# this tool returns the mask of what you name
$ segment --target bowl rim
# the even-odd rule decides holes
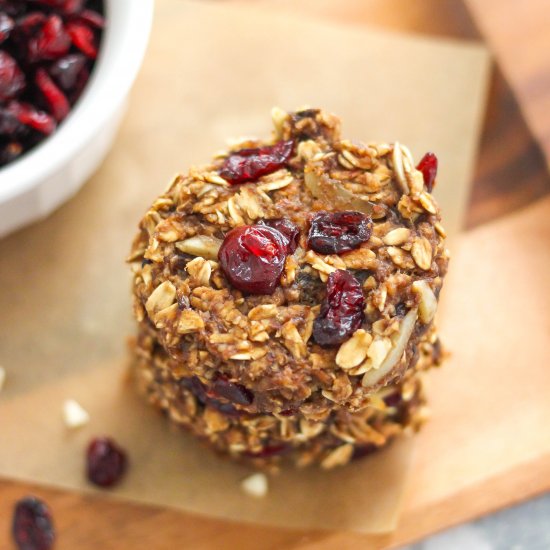
[[[39,185],[57,172],[85,147],[91,138],[101,132],[102,128],[121,106],[135,80],[145,54],[153,21],[154,0],[140,0],[138,9],[134,0],[104,0],[107,21],[97,61],[83,94],[67,118],[53,134],[20,158],[0,169],[0,203],[10,200]],[[103,105],[103,109],[98,109],[97,105]]]

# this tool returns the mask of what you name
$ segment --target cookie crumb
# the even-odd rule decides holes
[[[268,492],[268,480],[265,474],[260,473],[256,473],[246,478],[241,482],[241,486],[244,492],[253,497],[258,498],[262,498],[266,496]]]
[[[65,423],[68,428],[77,428],[81,427],[85,425],[89,422],[90,418],[88,413],[79,403],[72,399],[69,399],[64,402],[63,407],[63,417]]]

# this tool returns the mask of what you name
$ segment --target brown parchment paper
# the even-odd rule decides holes
[[[356,139],[402,141],[419,157],[427,150],[436,150],[441,162],[439,193],[450,232],[456,232],[463,211],[482,112],[488,66],[487,53],[478,46],[421,39],[310,22],[262,10],[171,0],[158,1],[155,26],[145,65],[135,87],[117,144],[101,169],[78,196],[49,219],[0,242],[0,362],[8,371],[8,381],[0,399],[0,475],[82,490],[90,490],[83,479],[82,450],[92,434],[111,433],[128,449],[132,462],[130,474],[114,494],[126,498],[224,518],[293,527],[386,532],[395,527],[411,454],[411,440],[400,441],[381,454],[336,472],[285,472],[271,479],[269,497],[258,502],[240,492],[239,483],[250,471],[220,460],[204,451],[190,438],[170,428],[163,419],[143,404],[122,381],[125,362],[125,336],[133,331],[130,309],[128,268],[123,264],[138,218],[175,172],[207,160],[229,137],[270,131],[269,111],[274,104],[290,109],[306,104],[322,106],[343,116],[345,135]],[[93,416],[90,425],[77,432],[67,432],[60,419],[63,399],[76,398]]]

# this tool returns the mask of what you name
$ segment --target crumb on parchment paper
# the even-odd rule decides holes
[[[241,486],[243,491],[250,496],[257,498],[262,498],[266,496],[268,492],[268,480],[266,475],[262,473],[255,473],[246,478],[241,482]]]
[[[78,428],[85,425],[89,422],[90,418],[89,414],[78,402],[73,399],[66,399],[63,404],[63,418],[65,423],[68,428]]]

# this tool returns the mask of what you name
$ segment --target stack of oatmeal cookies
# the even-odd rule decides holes
[[[273,109],[274,133],[269,141],[244,140],[216,156],[210,165],[178,176],[142,218],[129,260],[133,271],[134,314],[139,328],[132,350],[132,374],[140,391],[152,404],[217,451],[259,467],[271,467],[286,462],[331,468],[372,453],[402,433],[417,430],[426,415],[421,376],[424,371],[441,363],[442,352],[433,321],[448,259],[438,207],[431,193],[437,174],[437,158],[429,152],[417,163],[403,144],[354,143],[341,137],[339,119],[316,108],[289,113]]]

